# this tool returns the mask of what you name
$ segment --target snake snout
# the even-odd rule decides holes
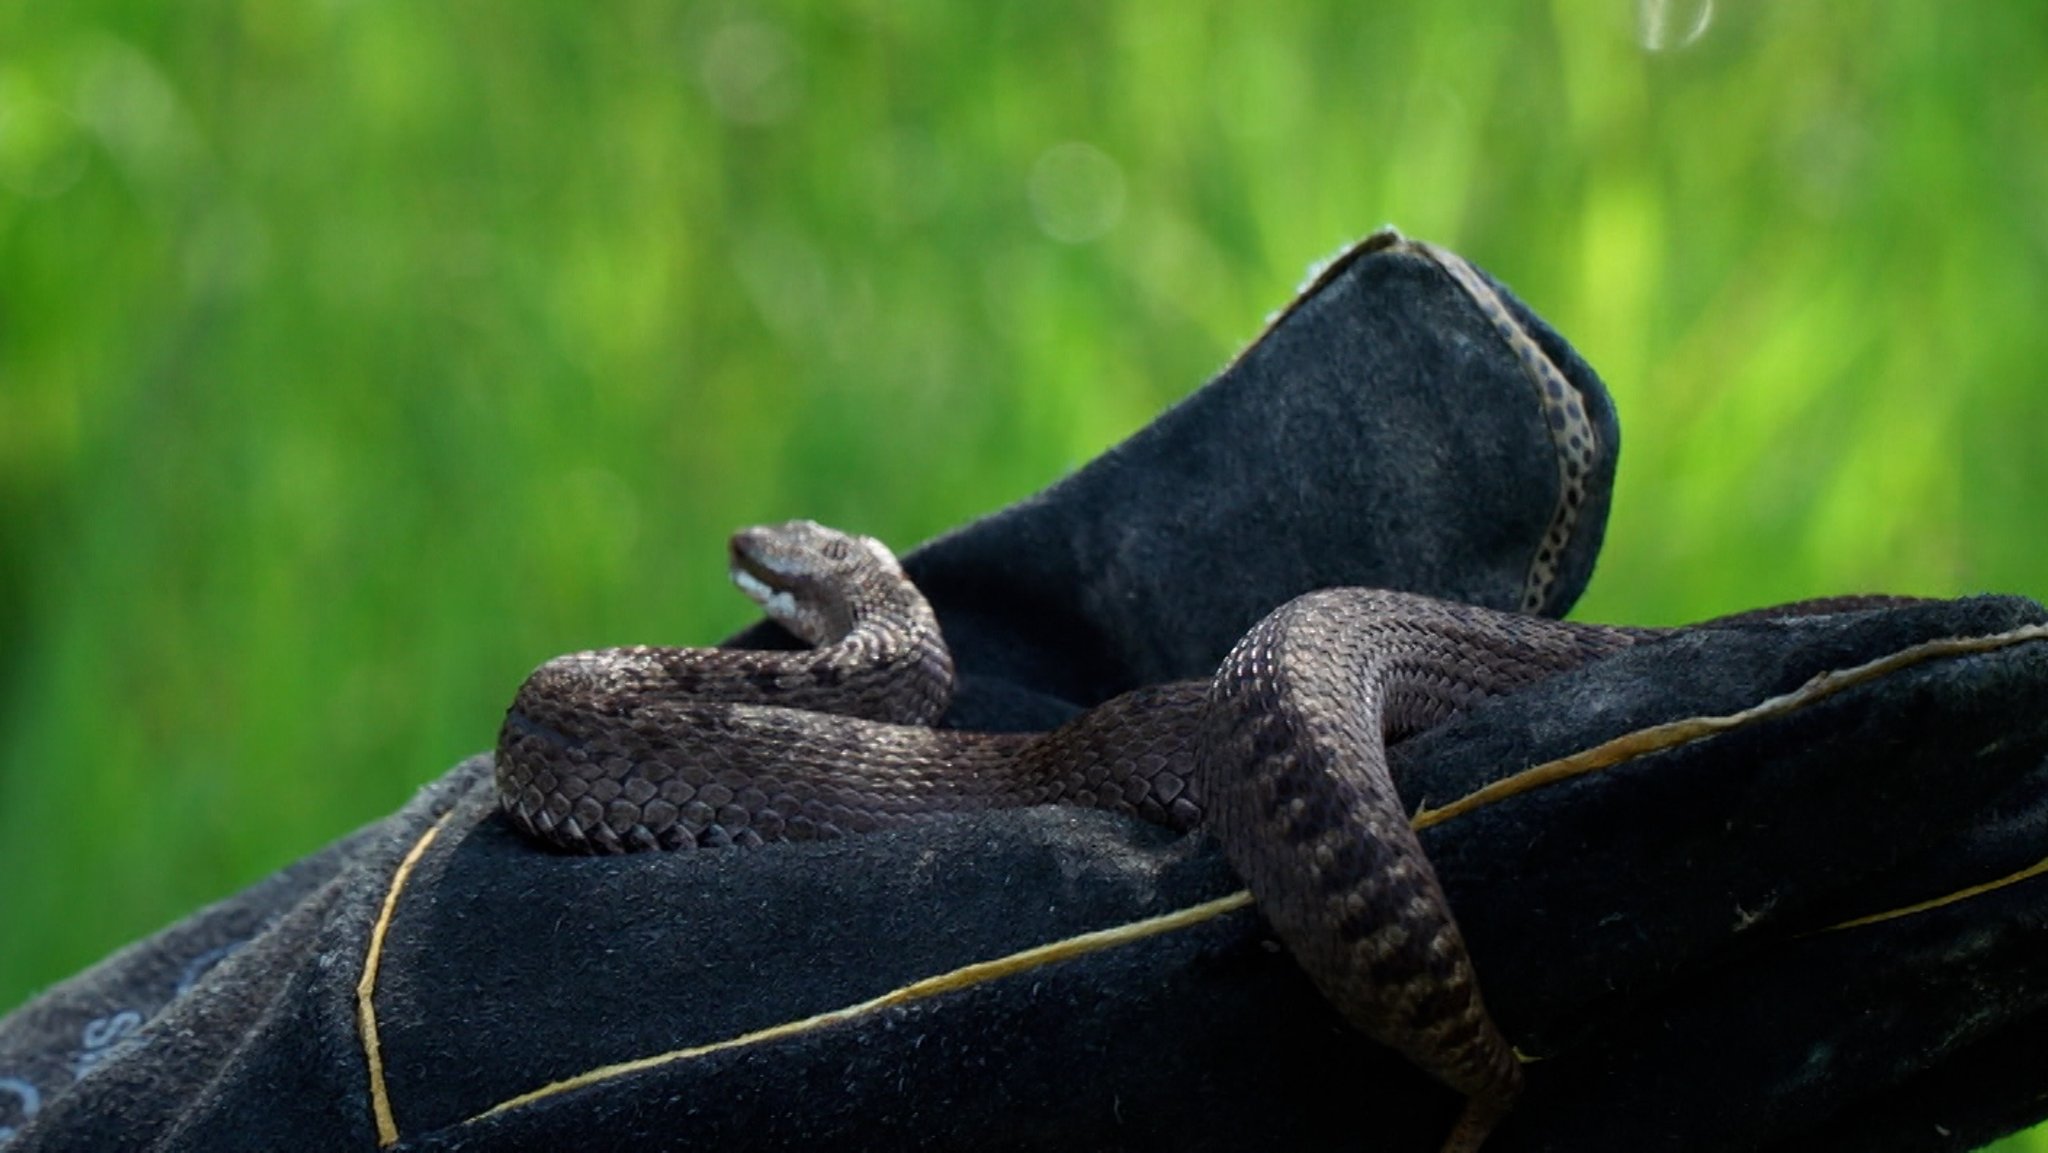
[[[748,528],[734,533],[729,542],[729,567],[737,580],[742,573],[765,583],[773,583],[777,577],[777,568],[769,561],[764,529]]]
[[[742,529],[730,537],[730,576],[736,585],[778,623],[815,647],[838,642],[861,621],[902,603],[907,583],[893,554],[877,540],[828,528],[811,521],[800,520]]]
[[[791,590],[807,580],[824,579],[858,557],[857,564],[875,564],[862,547],[868,541],[806,520],[794,520],[778,524],[747,527],[733,534],[729,544],[732,571],[743,572],[776,590]]]
[[[734,533],[729,542],[729,554],[735,566],[743,567],[764,579],[774,578],[777,574],[798,572],[804,569],[806,558],[816,551],[800,537],[788,531],[788,525],[747,527]]]
[[[729,574],[735,585],[773,619],[812,644],[823,644],[833,625],[821,616],[821,600],[829,600],[830,578],[835,571],[834,556],[846,550],[847,536],[809,521],[794,521],[742,529],[729,538]]]

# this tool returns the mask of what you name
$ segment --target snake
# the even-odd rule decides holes
[[[739,846],[863,833],[955,812],[1051,803],[1107,808],[1183,831],[1205,829],[1218,839],[1277,935],[1345,1019],[1467,1097],[1444,1153],[1473,1152],[1521,1091],[1520,1061],[1486,1011],[1460,932],[1388,775],[1386,744],[1452,716],[1470,703],[1595,659],[1653,633],[1545,620],[1604,446],[1583,397],[1480,272],[1455,254],[1385,227],[1327,264],[1268,329],[1367,254],[1391,250],[1433,263],[1462,291],[1507,348],[1530,384],[1558,463],[1556,504],[1528,565],[1516,615],[1382,590],[1332,589],[1307,594],[1275,610],[1241,639],[1211,679],[1136,688],[1044,734],[972,733],[935,727],[951,699],[954,669],[935,614],[884,544],[803,521],[741,530],[729,544],[733,582],[809,648],[793,652],[632,646],[569,654],[544,663],[521,686],[498,734],[494,776],[502,810],[520,831],[557,849],[600,853]]]
[[[956,813],[1045,804],[1099,807],[1216,838],[1279,939],[1344,1019],[1467,1097],[1446,1153],[1471,1153],[1520,1089],[1520,1061],[1489,1015],[1453,914],[1392,782],[1386,746],[1475,704],[1662,634],[1658,631],[1558,621],[1391,591],[1340,587],[1309,592],[1275,609],[1242,637],[1210,678],[1139,687],[1041,733],[968,732],[935,727],[951,700],[954,668],[934,611],[883,543],[802,520],[741,530],[730,541],[730,574],[738,587],[808,647],[790,652],[633,645],[568,654],[545,662],[518,689],[495,744],[495,784],[502,810],[526,836],[575,853],[710,849],[868,833]]]

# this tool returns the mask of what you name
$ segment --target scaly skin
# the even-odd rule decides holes
[[[1044,735],[971,733],[930,728],[950,693],[951,666],[929,607],[882,546],[804,522],[744,532],[734,539],[735,580],[815,648],[799,653],[638,647],[574,654],[545,663],[520,689],[499,736],[496,773],[504,809],[521,829],[560,848],[590,852],[716,847],[867,832],[952,812],[1052,803],[1105,807],[1184,830],[1202,826],[1218,838],[1280,938],[1345,1018],[1471,1099],[1447,1150],[1475,1150],[1520,1087],[1518,1062],[1486,1011],[1460,933],[1388,775],[1387,741],[1440,722],[1475,701],[1579,665],[1653,634],[1503,613],[1396,592],[1340,588],[1306,595],[1273,612],[1240,641],[1211,682],[1170,683],[1125,694]]]

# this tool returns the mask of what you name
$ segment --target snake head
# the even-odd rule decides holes
[[[805,519],[743,529],[730,538],[730,578],[777,623],[814,647],[834,643],[852,630],[861,614],[907,580],[894,554],[877,539],[834,530]]]

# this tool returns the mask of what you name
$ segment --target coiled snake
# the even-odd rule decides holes
[[[506,814],[528,834],[571,851],[604,852],[746,845],[865,832],[948,812],[1055,803],[1103,807],[1216,836],[1280,939],[1348,1021],[1469,1098],[1446,1151],[1475,1150],[1520,1089],[1518,1058],[1488,1016],[1459,931],[1390,780],[1385,745],[1476,702],[1615,651],[1656,632],[1559,622],[1380,590],[1332,589],[1306,594],[1272,612],[1235,646],[1211,681],[1148,686],[1104,703],[1050,733],[993,735],[931,728],[950,702],[953,666],[932,610],[881,543],[801,521],[739,532],[731,542],[731,576],[769,615],[813,647],[796,653],[632,646],[572,654],[544,663],[520,688],[497,739],[496,782]]]

